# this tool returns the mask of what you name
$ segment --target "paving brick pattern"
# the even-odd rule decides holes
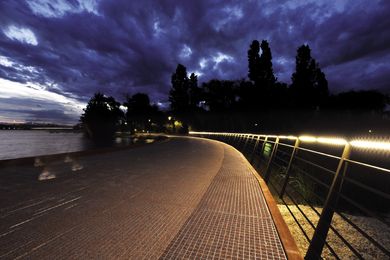
[[[160,259],[286,259],[285,254],[258,183],[246,165],[232,148],[225,147],[225,157],[220,170],[212,182],[199,204],[178,234],[170,244]]]
[[[176,138],[168,142],[132,150],[89,156],[78,159],[83,169],[76,172],[70,171],[68,165],[60,162],[52,164],[49,169],[57,178],[47,181],[38,181],[39,167],[20,166],[0,169],[0,198],[7,198],[0,201],[0,259],[175,259],[190,258],[194,259],[265,258],[272,259],[285,257],[283,251],[258,184],[240,155],[230,147],[216,142],[189,138]]]

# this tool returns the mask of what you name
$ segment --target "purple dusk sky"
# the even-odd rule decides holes
[[[25,121],[41,121],[72,124],[77,122],[82,109],[93,93],[99,91],[123,101],[125,94],[144,92],[149,94],[153,102],[167,104],[171,75],[178,63],[184,64],[189,72],[194,72],[199,75],[199,81],[203,82],[213,78],[224,79],[239,79],[247,77],[247,51],[252,39],[268,40],[272,51],[274,71],[279,81],[290,83],[295,64],[296,48],[305,43],[311,47],[313,56],[325,73],[332,93],[354,89],[374,89],[390,93],[390,1],[358,0],[259,1],[255,0],[239,1],[198,0],[194,1],[160,0],[131,1],[127,0],[5,0],[0,2],[0,122]]]

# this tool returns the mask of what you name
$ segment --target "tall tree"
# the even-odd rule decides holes
[[[198,80],[197,75],[196,75],[193,73],[192,72],[189,78],[189,105],[191,110],[195,110],[197,107],[201,97],[200,98],[201,94],[200,88],[198,88]]]
[[[135,129],[146,130],[151,130],[151,125],[159,121],[160,113],[157,106],[150,105],[150,100],[148,95],[143,93],[137,93],[132,96],[127,96],[124,104],[127,108],[126,117],[128,125],[133,132]]]
[[[321,70],[318,63],[311,56],[311,50],[308,45],[303,45],[298,48],[297,52],[296,61],[296,71],[292,75],[292,84],[290,88],[297,106],[302,107],[311,108],[320,106],[329,95],[328,88],[328,83],[326,79],[325,75]]]
[[[267,90],[270,90],[274,85],[276,81],[276,77],[274,75],[272,64],[272,57],[271,50],[267,41],[263,40],[260,47],[262,52],[260,58],[260,63],[259,61],[260,67],[259,77],[260,79],[260,85],[264,86]]]
[[[171,80],[172,87],[170,91],[169,100],[171,103],[171,109],[176,113],[187,113],[189,109],[189,80],[187,76],[187,72],[186,67],[179,63],[175,71],[172,75]]]
[[[258,85],[260,78],[260,55],[259,57],[260,46],[259,42],[257,40],[253,40],[249,48],[248,53],[248,70],[249,68],[248,75],[249,79],[255,83],[257,85]]]
[[[172,87],[170,91],[169,101],[171,102],[171,107],[172,111],[178,115],[186,115],[196,110],[201,97],[201,91],[198,87],[198,81],[197,76],[193,72],[188,79],[187,75],[187,71],[185,66],[178,64],[176,71],[172,75],[171,81]]]
[[[95,139],[104,139],[109,138],[113,136],[120,121],[123,117],[123,113],[120,109],[120,103],[116,101],[113,97],[108,97],[100,93],[95,93],[95,95],[91,98],[86,107],[83,114],[81,115],[80,120],[83,124],[89,136]]]

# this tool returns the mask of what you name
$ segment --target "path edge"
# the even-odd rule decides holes
[[[237,151],[239,152],[251,172],[257,180],[266,201],[267,205],[272,217],[272,219],[276,228],[286,254],[287,258],[293,260],[302,260],[303,258],[289,229],[280,212],[276,202],[267,185],[263,179],[250,163],[247,160],[243,154],[233,147]]]

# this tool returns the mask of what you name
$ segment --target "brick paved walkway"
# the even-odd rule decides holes
[[[258,183],[241,155],[231,147],[217,142],[190,138],[176,138],[168,142],[108,154],[92,155],[76,159],[83,169],[73,172],[64,166],[64,162],[52,163],[49,168],[56,178],[48,181],[38,181],[37,177],[42,169],[24,166],[0,169],[0,197],[8,199],[0,203],[0,258],[58,259],[159,259],[286,259],[283,248]]]

